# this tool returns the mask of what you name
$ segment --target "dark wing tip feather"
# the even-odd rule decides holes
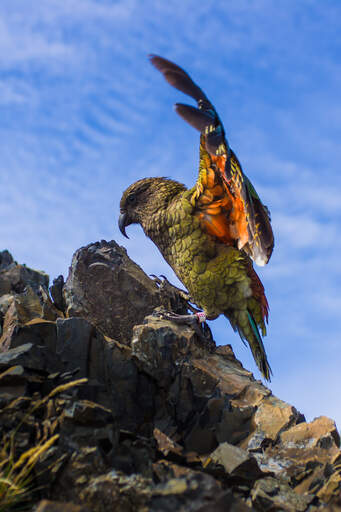
[[[164,58],[160,56],[153,54],[151,54],[148,56],[153,66],[161,72],[163,73],[168,70],[172,70],[172,71],[183,75],[190,79],[192,79],[190,77],[182,68],[171,61]]]
[[[176,103],[174,108],[177,113],[187,122],[196,129],[201,132],[205,130],[206,127],[210,125],[214,122],[214,118],[209,114],[204,112],[193,106],[179,103]]]
[[[196,101],[203,100],[210,102],[204,93],[195,83],[188,74],[182,68],[171,61],[157,55],[152,54],[148,56],[153,66],[161,72],[168,83],[172,86],[195,99]]]
[[[267,264],[272,254],[274,246],[274,237],[271,222],[270,212],[266,206],[264,206],[251,182],[245,174],[243,174],[245,186],[245,200],[249,218],[249,223],[248,227],[250,235],[250,246],[252,259],[258,264],[263,265]],[[256,232],[257,234],[257,242],[254,243],[253,238]],[[241,168],[240,163],[233,152],[233,156]]]
[[[256,221],[259,225],[260,241],[261,248],[267,259],[266,263],[268,262],[272,254],[274,246],[274,237],[272,228],[268,213],[265,209],[260,199],[254,199],[254,203],[255,217]]]

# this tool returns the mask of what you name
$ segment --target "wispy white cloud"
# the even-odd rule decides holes
[[[273,222],[283,241],[283,243],[287,243],[291,248],[296,249],[310,248],[315,250],[317,246],[331,248],[338,239],[338,228],[336,224],[331,222],[322,222],[315,219],[310,216],[301,214],[291,215],[283,213],[281,214],[276,214],[273,218]]]

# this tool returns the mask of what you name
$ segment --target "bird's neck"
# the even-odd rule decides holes
[[[176,181],[163,178],[155,178],[155,182],[153,187],[150,187],[150,194],[148,200],[140,213],[140,222],[144,230],[149,237],[153,239],[153,234],[156,227],[162,229],[161,224],[167,223],[167,215],[166,213],[170,206],[186,189],[184,185]]]

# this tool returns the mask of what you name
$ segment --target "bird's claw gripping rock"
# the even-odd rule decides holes
[[[168,312],[163,314],[163,317],[176,323],[181,324],[186,324],[192,326],[198,325],[199,321],[197,316],[196,314],[182,315],[177,314],[172,312]]]
[[[160,316],[165,319],[183,325],[187,325],[191,327],[195,332],[199,338],[201,340],[205,342],[212,340],[212,335],[209,327],[206,322],[206,313],[198,311],[194,314],[184,315],[177,314],[172,312],[160,312]]]
[[[193,301],[187,291],[177,287],[169,282],[166,276],[162,275],[159,277],[151,273],[150,275],[155,283],[156,283],[160,290],[165,290],[169,295],[174,297],[178,297],[186,303],[186,307],[193,313],[197,313],[200,311],[194,307],[191,303]]]
[[[189,295],[186,291],[181,289],[170,283],[166,276],[162,275],[159,277],[153,274],[149,274],[153,279],[153,280],[159,287],[159,288],[176,293],[182,297],[185,301],[189,301],[190,299]]]

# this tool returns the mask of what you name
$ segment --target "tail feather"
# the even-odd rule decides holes
[[[248,327],[249,328],[245,329],[229,314],[225,312],[225,315],[229,320],[233,329],[238,332],[243,343],[249,345],[255,361],[259,369],[267,381],[271,381],[272,370],[269,364],[262,339],[257,325],[251,312],[247,309]]]

